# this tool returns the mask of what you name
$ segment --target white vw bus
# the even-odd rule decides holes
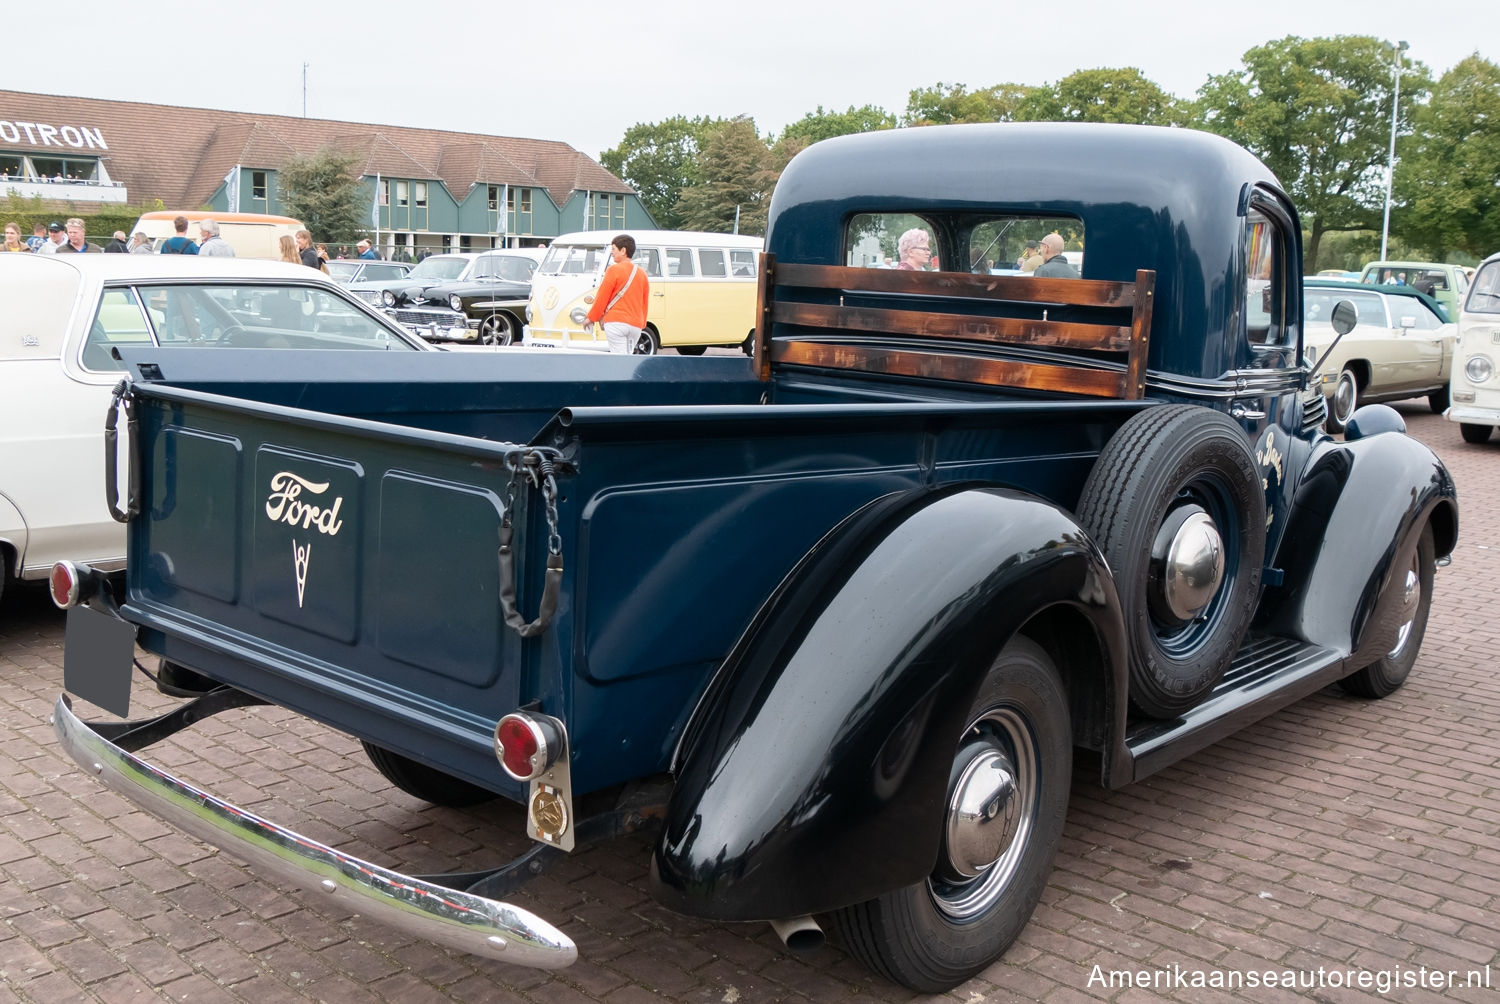
[[[1449,420],[1460,424],[1463,439],[1470,443],[1483,443],[1489,440],[1500,420],[1500,254],[1493,254],[1480,265],[1469,287],[1458,316],[1458,344],[1454,355],[1450,387],[1450,406],[1445,414]]]
[[[699,355],[710,345],[748,346],[754,323],[758,258],[764,244],[761,237],[684,231],[633,230],[615,231],[598,230],[560,235],[551,245],[533,277],[523,341],[525,345],[609,349],[600,325],[590,335],[583,327],[609,258],[608,247],[617,233],[629,234],[636,242],[634,261],[644,269],[650,283],[647,326],[634,349],[637,354],[653,354],[666,346],[684,354]]]

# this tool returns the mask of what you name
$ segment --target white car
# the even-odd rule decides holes
[[[0,593],[11,578],[46,579],[54,563],[69,558],[109,571],[124,566],[124,528],[111,517],[104,493],[104,424],[114,388],[124,375],[125,365],[114,353],[115,347],[159,345],[420,350],[431,348],[361,303],[321,273],[300,265],[247,259],[133,255],[0,255],[0,412]]]
[[[1411,289],[1375,288],[1356,283],[1310,279],[1304,281],[1304,355],[1312,361],[1314,382],[1328,399],[1327,430],[1340,433],[1359,404],[1426,396],[1433,412],[1441,413],[1448,405],[1450,375],[1456,339],[1456,326],[1441,317],[1435,301]],[[1343,299],[1353,303],[1358,319],[1355,328],[1338,340],[1330,321],[1333,306]]]
[[[1451,405],[1444,416],[1459,425],[1463,439],[1471,444],[1489,441],[1496,425],[1500,425],[1500,253],[1486,259],[1478,268],[1462,303],[1458,319],[1459,337],[1453,372]]]

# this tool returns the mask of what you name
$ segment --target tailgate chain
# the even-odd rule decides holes
[[[507,625],[523,638],[537,636],[545,631],[555,614],[563,570],[557,507],[558,488],[554,463],[557,451],[541,448],[528,448],[508,453],[505,463],[512,476],[506,490],[506,504],[499,531],[498,561],[500,584],[499,598]],[[516,600],[516,577],[511,546],[514,531],[512,521],[519,487],[525,482],[539,490],[545,504],[545,517],[548,529],[547,560],[543,591],[536,618],[528,623],[519,611]]]

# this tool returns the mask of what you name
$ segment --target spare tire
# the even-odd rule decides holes
[[[1124,615],[1129,653],[1130,701],[1136,709],[1154,718],[1175,718],[1207,697],[1227,669],[1254,614],[1258,598],[1266,540],[1266,508],[1261,478],[1244,429],[1222,413],[1193,405],[1152,406],[1130,418],[1107,443],[1085,484],[1076,515],[1102,550],[1114,576]]]

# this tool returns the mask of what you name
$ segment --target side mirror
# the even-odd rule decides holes
[[[1416,318],[1412,315],[1406,315],[1401,317],[1400,321],[1400,325],[1404,332],[1409,331],[1416,327]]]
[[[1331,313],[1330,322],[1336,333],[1341,336],[1354,329],[1357,323],[1357,311],[1353,303],[1347,300],[1340,300],[1335,305]]]

